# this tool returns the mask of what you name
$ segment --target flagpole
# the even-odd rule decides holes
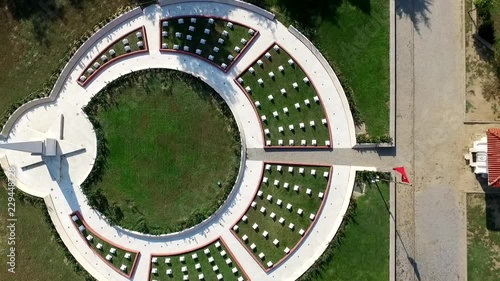
[[[401,182],[394,180],[378,179],[380,181],[390,182],[391,184],[391,182],[394,183],[401,184],[405,185],[412,186],[412,184],[404,183],[406,182]]]
[[[373,178],[371,179],[371,183],[375,183],[379,181],[383,181],[385,182],[401,184],[409,186],[412,186],[412,184],[404,183],[406,182],[401,182],[394,180],[381,179],[379,176],[376,176],[376,178]],[[391,177],[392,179],[392,174]]]

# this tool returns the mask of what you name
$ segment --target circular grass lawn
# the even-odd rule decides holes
[[[239,133],[233,117],[228,107],[214,90],[198,79],[186,74],[169,70],[149,70],[135,73],[122,77],[109,85],[91,101],[85,110],[94,124],[98,135],[99,151],[95,169],[84,184],[84,190],[89,198],[90,203],[109,218],[110,222],[131,230],[155,234],[175,232],[195,225],[207,218],[224,202],[232,188],[238,172],[240,159],[240,146]]]

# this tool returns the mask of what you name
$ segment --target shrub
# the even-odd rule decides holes
[[[391,137],[386,135],[382,136],[371,136],[367,134],[360,134],[362,135],[357,135],[357,143],[371,143],[378,144],[387,143],[392,144],[392,139]]]
[[[486,9],[490,7],[492,3],[492,0],[473,0],[474,5],[478,8],[482,9]]]

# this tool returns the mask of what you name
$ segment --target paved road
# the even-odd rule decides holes
[[[464,169],[464,163],[461,152],[466,142],[463,119],[464,69],[464,55],[462,31],[462,2],[455,0],[399,0],[396,5],[398,14],[396,23],[397,37],[397,159],[409,161],[407,166],[414,182],[414,190],[397,187],[397,228],[399,234],[397,244],[397,280],[466,280],[466,248],[463,187],[460,183]]]

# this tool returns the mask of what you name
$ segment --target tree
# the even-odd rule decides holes
[[[474,5],[478,8],[483,9],[489,8],[491,6],[492,0],[473,0]]]

